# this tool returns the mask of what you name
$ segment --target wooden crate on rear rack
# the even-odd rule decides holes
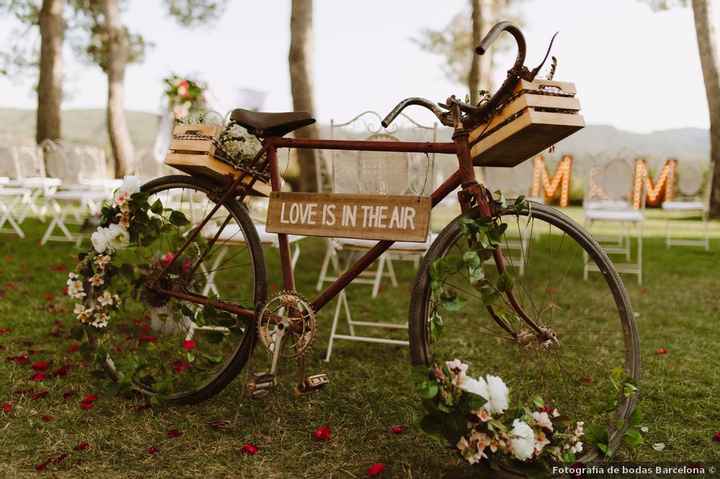
[[[503,106],[501,110],[487,122],[473,129],[469,136],[473,161],[476,166],[501,167],[512,167],[534,156],[585,126],[583,117],[579,113],[580,107],[579,100],[575,98],[576,90],[573,83],[543,80],[526,81],[522,79],[516,88],[514,97]]]
[[[239,175],[246,175],[242,180],[244,184],[248,184],[253,180],[250,175],[215,157],[216,146],[213,140],[219,136],[223,129],[221,125],[197,124],[185,124],[175,126],[173,130],[173,137],[170,148],[165,160],[166,164],[191,175],[207,176],[217,181],[229,181],[231,176],[236,179]],[[253,185],[250,194],[265,196],[269,196],[271,189],[267,183],[258,180]]]

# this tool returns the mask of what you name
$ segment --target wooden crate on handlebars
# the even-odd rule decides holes
[[[242,184],[249,184],[253,178],[251,174],[215,157],[217,150],[215,139],[220,135],[224,127],[219,125],[203,124],[182,124],[174,127],[170,147],[165,159],[166,164],[191,175],[197,175],[209,177],[217,181],[229,181],[243,174]],[[266,182],[258,180],[253,183],[250,194],[254,195],[269,196],[271,188]]]
[[[476,166],[501,167],[512,167],[536,155],[585,126],[583,117],[579,114],[580,106],[574,84],[565,82],[542,80],[527,81],[522,79],[517,86],[513,95],[491,119],[473,129],[469,136],[473,161]]]

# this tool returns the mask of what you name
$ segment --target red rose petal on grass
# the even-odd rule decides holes
[[[137,406],[133,408],[135,412],[141,412],[151,408],[152,407],[151,404],[147,403],[149,404],[144,404]]]
[[[375,463],[370,466],[367,471],[368,476],[371,477],[377,476],[383,473],[385,469],[385,465],[382,463]]]
[[[93,408],[94,407],[94,403],[90,402],[81,401],[80,404],[81,409],[85,410],[89,410]]]
[[[208,422],[208,425],[214,429],[218,430],[222,430],[227,429],[230,427],[231,423],[229,420],[221,419],[217,419],[219,420],[215,420]]]
[[[42,416],[41,417],[42,421],[46,422],[50,422],[54,420],[55,419],[53,416],[49,415],[44,415]]]
[[[328,425],[324,425],[317,428],[313,433],[313,438],[317,441],[328,441],[331,436],[331,430]]]
[[[5,346],[1,345],[0,346],[0,351],[4,351],[6,349]]]
[[[76,394],[76,392],[71,390],[67,390],[63,392],[63,399],[66,400],[72,397]]]
[[[65,461],[65,459],[70,455],[67,453],[63,453],[52,459],[52,463],[55,464],[59,464]]]
[[[252,455],[256,455],[258,451],[258,447],[250,443],[246,443],[241,447],[241,451],[243,454]]]
[[[83,398],[83,402],[93,402],[97,400],[98,399],[96,395],[94,394],[88,394]]]
[[[35,465],[35,467],[36,471],[41,472],[46,470],[48,465],[49,465],[51,461],[50,459],[42,463]]]
[[[12,329],[8,328],[0,328],[0,336],[10,334],[12,331]]]
[[[183,343],[183,347],[186,351],[190,351],[196,348],[196,341],[192,340],[184,340]]]
[[[67,270],[67,266],[61,263],[59,264],[57,264],[50,267],[50,270],[54,272],[66,272]]]
[[[151,455],[154,455],[158,453],[159,451],[158,447],[152,446],[147,449],[147,453]]]
[[[720,443],[720,430],[713,435],[713,441],[718,442]]]
[[[31,366],[33,370],[38,371],[45,371],[47,370],[49,366],[49,362],[46,360],[41,360],[34,362]]]
[[[36,400],[41,399],[47,396],[48,396],[49,392],[48,390],[42,390],[32,394],[31,398],[32,400]]]
[[[41,382],[45,380],[46,379],[46,375],[42,372],[36,372],[31,378],[32,381]]]
[[[396,434],[400,434],[406,431],[406,427],[402,425],[393,425],[395,426],[391,426],[390,431],[391,433]]]
[[[668,353],[668,349],[664,348],[659,348],[654,352],[658,355],[664,355]]]
[[[156,336],[148,335],[142,335],[138,337],[138,340],[141,342],[153,343],[157,341],[157,337]]]
[[[172,429],[174,430],[169,430],[167,433],[167,437],[170,438],[177,438],[181,436],[182,436],[183,433],[180,431],[176,429]]]
[[[90,445],[86,442],[80,442],[80,443],[76,445],[73,449],[76,451],[83,451],[88,449]]]
[[[55,295],[53,293],[49,292],[45,292],[43,295],[43,296],[46,301],[47,302],[51,302],[55,299]]]
[[[67,351],[68,353],[72,353],[77,352],[80,348],[80,344],[78,343],[72,343],[68,346]]]
[[[593,380],[592,377],[588,376],[586,377],[584,377],[580,378],[580,382],[587,385],[593,384]]]
[[[4,289],[9,290],[16,290],[17,288],[16,284],[13,282],[6,282],[3,287]]]
[[[30,359],[26,352],[25,353],[15,356],[8,356],[7,359],[8,362],[13,362],[17,364],[18,365],[25,365],[30,363]]]
[[[11,403],[7,402],[2,405],[2,409],[4,413],[8,414],[12,412],[13,406]]]
[[[52,373],[54,377],[66,377],[69,372],[70,368],[70,366],[68,365],[64,365],[59,368],[55,369]]]

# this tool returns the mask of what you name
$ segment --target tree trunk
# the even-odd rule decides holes
[[[37,96],[36,142],[39,144],[45,140],[57,140],[61,138],[61,113],[63,64],[62,59],[62,50],[65,28],[63,14],[66,0],[44,0],[39,14],[39,26],[41,42]]]
[[[290,27],[291,33],[291,39],[289,53],[289,65],[293,103],[293,110],[314,113],[314,106],[312,76],[312,34],[313,0],[292,0]],[[316,151],[309,149],[299,149],[297,153],[300,171],[300,186],[303,191],[317,191],[316,164]],[[318,132],[317,125],[311,125],[294,131],[295,138],[318,138]]]
[[[710,216],[714,218],[720,218],[720,68],[717,47],[715,40],[714,18],[711,9],[712,0],[692,0],[692,4],[699,51],[705,86],[710,120],[711,157],[712,179],[710,195]]]
[[[129,54],[129,47],[127,34],[121,22],[118,0],[102,0],[102,5],[107,36],[107,56],[104,67],[108,80],[107,124],[111,147],[114,160],[115,176],[121,178],[126,175],[133,160],[133,147],[127,125],[124,108],[124,77]]]
[[[479,102],[480,78],[480,67],[481,57],[474,52],[474,50],[470,52],[472,59],[468,82],[471,104],[475,105]],[[473,48],[479,45],[482,39],[483,29],[483,21],[481,0],[471,0],[472,32],[472,46]]]

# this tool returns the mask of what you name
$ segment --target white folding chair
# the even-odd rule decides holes
[[[614,266],[619,273],[633,274],[637,276],[638,284],[642,284],[643,264],[643,234],[645,198],[644,183],[640,183],[641,204],[639,210],[633,207],[632,198],[635,181],[633,164],[622,158],[617,158],[603,165],[593,165],[590,171],[583,203],[586,228],[591,231],[596,225],[604,225],[603,232],[593,232],[594,237],[609,255],[621,255],[625,257],[625,262],[614,261]],[[584,279],[588,280],[589,272],[601,272],[594,263],[584,254]],[[633,235],[637,246],[633,260],[632,247]]]
[[[686,162],[678,162],[676,173],[675,196],[671,201],[663,201],[662,208],[667,215],[665,225],[666,247],[677,246],[701,246],[708,252],[710,247],[708,223],[709,211],[710,176],[709,171],[705,173],[696,165]],[[702,229],[700,233],[700,239],[688,237],[689,230],[679,227],[687,225],[687,221],[682,221],[690,217],[701,217]],[[681,229],[680,234],[671,232],[672,228]]]
[[[20,238],[24,238],[25,234],[15,216],[15,212],[22,204],[23,198],[27,198],[31,191],[24,188],[8,187],[10,181],[8,177],[0,177],[0,233],[12,233],[17,234]],[[4,227],[7,222],[9,228]]]
[[[325,172],[325,178],[320,177],[318,183],[322,185],[330,184],[334,193],[394,194],[429,195],[433,186],[434,156],[379,152],[349,152],[333,151],[329,163],[319,165],[318,171]],[[356,333],[356,327],[367,327],[387,329],[407,329],[407,323],[395,323],[380,321],[353,321],[346,291],[341,291],[338,296],[325,360],[330,361],[335,340],[348,340],[383,344],[408,345],[408,341],[386,337],[361,335]],[[372,284],[371,297],[375,298],[379,293],[383,279],[388,278],[393,288],[398,286],[393,262],[407,260],[417,265],[431,243],[432,238],[430,234],[424,243],[395,242],[388,251],[377,260],[375,270],[368,270],[353,280],[353,284]],[[325,282],[332,282],[349,267],[357,256],[366,253],[377,241],[346,238],[328,238],[325,256],[320,271],[316,287],[319,291]],[[346,136],[381,141],[398,141],[399,123],[390,132],[380,130],[380,116],[375,112],[367,111],[347,122],[338,124],[331,120],[331,138],[335,138],[340,128],[346,130]],[[403,116],[410,124],[410,129],[404,129],[402,133],[413,132],[422,136],[431,133],[433,142],[437,137],[437,125],[431,127],[419,124],[407,116]],[[342,334],[337,331],[342,314],[347,325],[348,334]]]

